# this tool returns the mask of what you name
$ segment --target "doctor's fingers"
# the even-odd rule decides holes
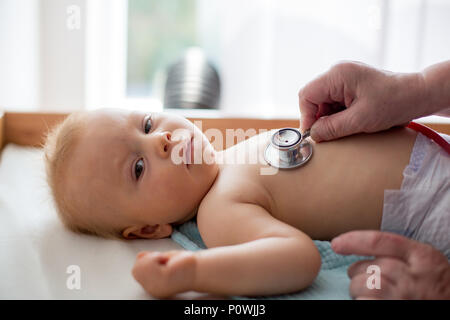
[[[298,93],[300,113],[300,128],[302,132],[308,129],[310,129],[315,122],[320,116],[328,113],[329,111],[323,109],[336,103],[341,101],[335,101],[336,97],[332,97],[331,92],[340,92],[329,86],[335,81],[330,81],[330,78],[334,78],[333,71],[329,70],[307,83]]]
[[[409,262],[411,254],[415,250],[419,243],[403,236],[389,232],[385,232],[373,230],[359,230],[357,231],[351,231],[340,235],[333,239],[331,244],[333,250],[337,253],[347,255],[351,254],[367,256],[385,256],[394,257],[403,261]]]
[[[350,292],[350,296],[354,299],[401,299],[400,296],[402,296],[398,291],[397,285],[392,283],[382,275],[377,279],[373,279],[373,275],[362,273],[353,277],[351,281],[349,290]]]
[[[347,275],[351,278],[360,273],[373,273],[374,267],[378,267],[380,272],[385,276],[392,280],[392,282],[396,282],[395,279],[397,279],[406,273],[410,273],[409,266],[404,262],[398,259],[389,257],[379,257],[379,258],[367,260],[361,260],[354,263],[347,269]]]
[[[303,96],[301,96],[301,92],[300,90],[299,96],[300,118],[300,129],[302,133],[308,129],[310,129],[317,119],[316,115],[318,114],[319,110],[319,106],[309,101]]]
[[[362,260],[354,263],[348,268],[347,273],[350,279],[359,274],[365,274],[369,275],[378,272],[382,275],[393,284],[397,284],[398,280],[408,275],[409,273],[407,264],[398,259],[385,257],[381,257],[376,259],[366,260]]]

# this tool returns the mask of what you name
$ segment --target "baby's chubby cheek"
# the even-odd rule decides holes
[[[180,206],[184,207],[191,202],[195,192],[195,188],[186,178],[181,175],[178,175],[173,173],[165,177],[162,176],[155,178],[152,183],[145,192],[146,199],[142,199],[144,203],[150,202],[155,209],[175,207],[174,209],[178,209]]]

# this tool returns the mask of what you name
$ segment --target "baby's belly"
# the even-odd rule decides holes
[[[309,235],[314,239],[328,240],[341,233],[357,229],[380,229],[383,207],[384,189],[400,189],[403,176],[403,171],[409,161],[409,157],[417,134],[409,129],[394,129],[383,133],[358,135],[334,141],[314,145],[314,154],[310,161],[305,166],[292,170],[281,170],[274,176],[259,176],[270,194],[270,210],[272,215],[280,220],[298,228]]]

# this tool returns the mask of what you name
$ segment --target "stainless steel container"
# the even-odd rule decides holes
[[[164,108],[183,108],[206,109],[214,109],[218,108],[220,97],[220,79],[217,71],[212,64],[208,61],[203,52],[200,48],[191,48],[185,53],[181,59],[169,67],[167,75],[164,93]]]

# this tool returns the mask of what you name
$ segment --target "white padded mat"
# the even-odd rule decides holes
[[[138,252],[144,250],[166,251],[182,248],[171,239],[122,241],[118,240],[107,240],[91,236],[78,235],[64,229],[55,212],[45,180],[45,173],[41,150],[9,144],[2,151],[0,162],[0,299],[152,299],[132,277],[131,270]],[[68,289],[67,282],[70,277],[74,278],[75,272],[67,273],[67,268],[72,265],[79,266],[81,289]],[[183,298],[198,298],[199,294],[192,292],[179,296]]]

